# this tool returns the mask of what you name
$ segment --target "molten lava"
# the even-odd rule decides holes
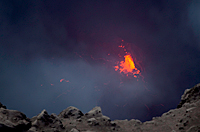
[[[115,71],[118,71],[119,70],[120,73],[125,74],[126,76],[133,76],[134,78],[137,78],[137,81],[140,76],[142,78],[142,81],[144,77],[141,75],[141,72],[143,72],[143,68],[142,68],[140,63],[141,61],[139,62],[137,60],[135,56],[138,56],[140,54],[140,52],[136,51],[137,50],[137,47],[134,47],[134,49],[136,49],[135,51],[133,51],[131,50],[132,48],[131,47],[133,47],[133,45],[130,45],[130,43],[126,43],[126,42],[124,42],[124,40],[117,41],[117,44],[120,44],[120,45],[118,45],[119,49],[116,49],[116,47],[113,47],[113,50],[112,47],[107,47],[107,43],[106,46],[105,45],[103,45],[104,46],[103,49],[109,49],[109,51],[105,50],[106,55],[107,54],[106,58],[100,58],[99,57],[97,58],[94,55],[87,55],[87,54],[83,53],[80,55],[77,52],[74,53],[81,58],[84,59],[85,61],[88,61],[88,60],[84,59],[84,56],[86,56],[87,55],[87,57],[85,57],[85,58],[88,58],[88,56],[90,56],[90,57],[93,61],[99,61],[99,62],[101,61],[101,62],[103,62],[103,64],[109,63],[112,64],[112,67],[115,69]],[[117,57],[118,56],[118,58],[122,59],[122,56],[124,60],[123,61],[118,61],[117,62],[115,60],[112,60],[113,57]],[[113,65],[113,61],[115,63],[115,65]],[[62,82],[63,80],[60,81]]]
[[[114,67],[116,72],[118,70],[119,70],[121,74],[122,72],[128,76],[130,73],[134,75],[135,79],[136,78],[138,77],[135,75],[140,73],[140,69],[139,71],[135,66],[135,64],[131,56],[132,55],[126,55],[124,56],[125,60],[126,61],[121,61],[119,65],[120,66],[116,66]]]

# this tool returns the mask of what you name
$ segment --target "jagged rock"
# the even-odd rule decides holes
[[[47,123],[52,123],[53,121],[52,120],[45,109],[37,116],[37,120],[41,120],[43,122],[47,125],[49,124]]]
[[[78,122],[82,122],[82,119],[80,118],[77,119]]]
[[[186,109],[186,114],[188,112],[192,112],[192,110],[196,109],[196,107],[193,107]]]
[[[88,124],[91,125],[95,125],[93,126],[99,125],[99,123],[95,118],[91,118],[87,120]]]
[[[103,122],[107,122],[106,121],[110,122],[111,121],[109,117],[105,116],[100,116],[102,117],[97,117],[97,119]]]
[[[132,119],[129,121],[137,125],[141,125],[142,123],[140,120],[136,119]]]
[[[61,112],[58,116],[62,118],[70,118],[77,119],[83,116],[84,114],[78,109],[75,107],[71,106]]]
[[[37,132],[37,129],[35,127],[31,127],[27,132]]]
[[[6,109],[6,105],[5,107],[0,101],[0,108],[2,108]]]
[[[190,89],[186,89],[184,93],[181,97],[181,102],[178,104],[177,108],[179,108],[183,106],[183,104],[187,103],[191,103],[190,104],[195,102],[199,100],[200,98],[200,83],[194,86],[194,87]]]
[[[92,110],[85,114],[85,115],[87,118],[91,118],[94,117],[94,118],[103,116],[102,113],[101,108],[96,106],[96,108],[95,106]]]
[[[0,131],[10,131],[8,132],[13,131],[13,132],[16,131],[24,131],[28,130],[31,126],[30,118],[29,120],[26,116],[26,115],[18,111],[14,110],[9,110],[4,108],[0,108]]]
[[[72,132],[79,132],[77,129],[73,128],[69,131]]]
[[[39,114],[29,119],[22,113],[18,111],[11,110],[5,109],[6,107],[0,103],[0,132],[20,132],[24,131],[31,132],[88,132],[112,132],[110,131],[127,132],[133,131],[140,132],[145,132],[156,131],[160,132],[164,131],[171,132],[177,132],[181,131],[188,132],[200,132],[200,96],[199,98],[200,90],[200,83],[194,87],[188,90],[186,90],[182,96],[181,101],[177,109],[173,109],[163,114],[159,117],[154,117],[151,121],[147,121],[143,123],[137,119],[133,119],[129,121],[127,120],[119,120],[111,121],[109,117],[103,115],[100,107],[96,107],[94,108],[84,115],[80,110],[76,108],[71,106],[64,110],[58,115],[54,114],[49,115],[45,109]]]
[[[41,113],[31,119],[32,125],[32,126],[29,131],[29,132],[32,131],[60,131],[64,129],[64,128],[61,121],[60,120],[57,115],[53,114],[49,115],[48,114],[46,110],[43,110]]]
[[[194,126],[196,125],[192,126],[185,132],[199,132],[200,130],[200,125],[198,126]]]

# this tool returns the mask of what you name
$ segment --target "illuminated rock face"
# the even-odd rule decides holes
[[[132,131],[143,132],[159,131],[160,132],[176,132],[181,131],[192,132],[196,132],[200,131],[200,84],[196,84],[193,88],[185,90],[185,91],[181,98],[181,102],[178,104],[177,109],[173,109],[167,112],[162,114],[163,115],[159,117],[155,117],[150,121],[142,122],[138,120],[133,119],[129,121],[127,120],[117,120],[111,121],[109,117],[103,115],[100,107],[96,107],[91,110],[84,115],[80,110],[76,108],[71,106],[64,110],[58,115],[54,114],[49,115],[45,109],[39,114],[29,119],[22,113],[18,111],[6,109],[6,106],[0,103],[0,132],[42,132],[40,131],[49,132],[105,132],[109,131],[128,132]]]

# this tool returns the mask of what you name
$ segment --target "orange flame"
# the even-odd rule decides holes
[[[119,66],[116,66],[114,67],[116,72],[118,70],[119,70],[121,74],[122,72],[128,76],[129,73],[133,74],[136,79],[138,77],[134,74],[139,74],[140,73],[140,69],[139,71],[135,66],[135,64],[131,56],[132,55],[126,55],[124,56],[125,60],[126,61],[121,61]]]

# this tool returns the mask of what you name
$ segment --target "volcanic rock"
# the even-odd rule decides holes
[[[0,101],[0,108],[2,108],[6,109],[6,105],[5,107]]]
[[[95,125],[93,126],[99,125],[98,121],[94,118],[91,118],[86,121],[90,124],[88,125]]]
[[[49,115],[45,109],[39,114],[29,119],[22,113],[18,111],[14,110],[8,110],[5,106],[0,103],[0,132],[21,132],[25,131],[30,132],[112,132],[116,131],[121,132],[129,132],[133,131],[138,132],[183,132],[200,132],[200,84],[197,85],[190,89],[186,89],[184,93],[181,98],[181,102],[178,104],[177,109],[173,109],[168,111],[169,112],[164,113],[159,117],[155,117],[150,121],[142,122],[136,119],[127,120],[117,120],[111,121],[109,117],[103,115],[100,107],[96,107],[91,110],[84,115],[80,110],[76,108],[71,106],[64,110],[58,115],[54,114]]]
[[[92,110],[85,114],[85,115],[87,118],[98,117],[102,117],[102,115],[103,117],[102,112],[100,107],[96,107],[92,109]]]
[[[0,108],[0,132],[8,131],[9,132],[19,132],[28,130],[31,126],[30,118],[29,120],[26,116],[26,115],[20,112],[15,110],[11,110],[5,109],[6,108],[2,105],[3,107]]]
[[[70,118],[70,117],[74,119],[77,119],[84,115],[80,110],[72,106],[69,107],[61,112],[58,116],[62,118]]]
[[[36,116],[32,118],[31,119],[32,126],[29,130],[29,132],[40,131],[60,131],[64,130],[64,128],[62,124],[62,123],[56,114],[54,114],[48,115],[47,111],[45,110],[44,109],[41,113]]]
[[[77,129],[73,128],[72,128],[70,132],[79,132]]]
[[[183,106],[183,104],[190,103],[191,104],[198,101],[200,98],[200,83],[194,86],[194,87],[190,89],[186,89],[184,93],[181,97],[181,101],[178,105],[177,108],[179,108]]]

